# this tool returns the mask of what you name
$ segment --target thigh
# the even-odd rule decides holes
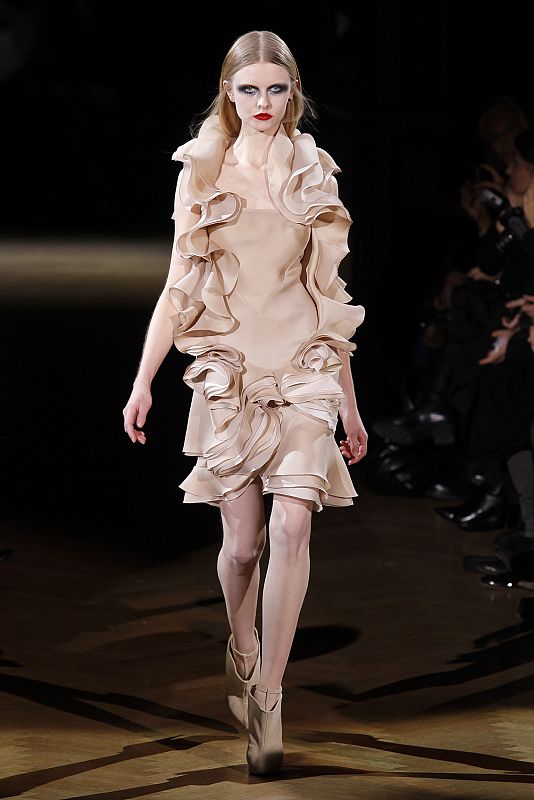
[[[303,536],[310,535],[312,516],[314,505],[312,500],[277,493],[273,493],[273,500],[270,521],[270,533],[271,537],[277,533],[283,534],[286,536]]]
[[[225,535],[237,535],[241,537],[249,537],[254,539],[261,535],[265,525],[265,510],[262,490],[263,484],[259,477],[252,481],[242,493],[234,499],[221,501],[220,508],[223,531]]]

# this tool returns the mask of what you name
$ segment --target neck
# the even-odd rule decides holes
[[[276,134],[254,131],[244,125],[242,125],[239,135],[232,147],[232,151],[237,165],[250,168],[261,168],[266,164],[268,156],[269,150]]]

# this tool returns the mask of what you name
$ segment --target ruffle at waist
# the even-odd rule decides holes
[[[334,348],[338,342],[321,336],[315,336],[302,344],[290,362],[271,372],[245,364],[244,354],[232,347],[225,345],[197,345],[192,348],[195,360],[185,371],[183,379],[203,400],[211,421],[211,425],[200,425],[194,436],[194,443],[186,441],[184,451],[188,455],[202,456],[213,473],[221,477],[244,472],[251,474],[262,469],[275,453],[280,442],[280,405],[291,403],[302,413],[320,421],[331,434],[335,433],[339,406],[343,397],[343,392],[337,379],[342,363]]]

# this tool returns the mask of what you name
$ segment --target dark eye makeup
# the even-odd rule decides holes
[[[244,94],[252,94],[256,91],[258,91],[258,87],[248,84],[244,84],[239,86],[238,87],[238,91]],[[273,84],[272,86],[268,87],[269,91],[274,91],[275,94],[281,93],[288,90],[289,88],[288,84],[282,83],[277,84]]]

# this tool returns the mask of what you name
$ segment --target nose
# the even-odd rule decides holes
[[[267,95],[265,94],[260,94],[259,96],[257,105],[261,108],[267,108],[269,104],[269,100]]]

